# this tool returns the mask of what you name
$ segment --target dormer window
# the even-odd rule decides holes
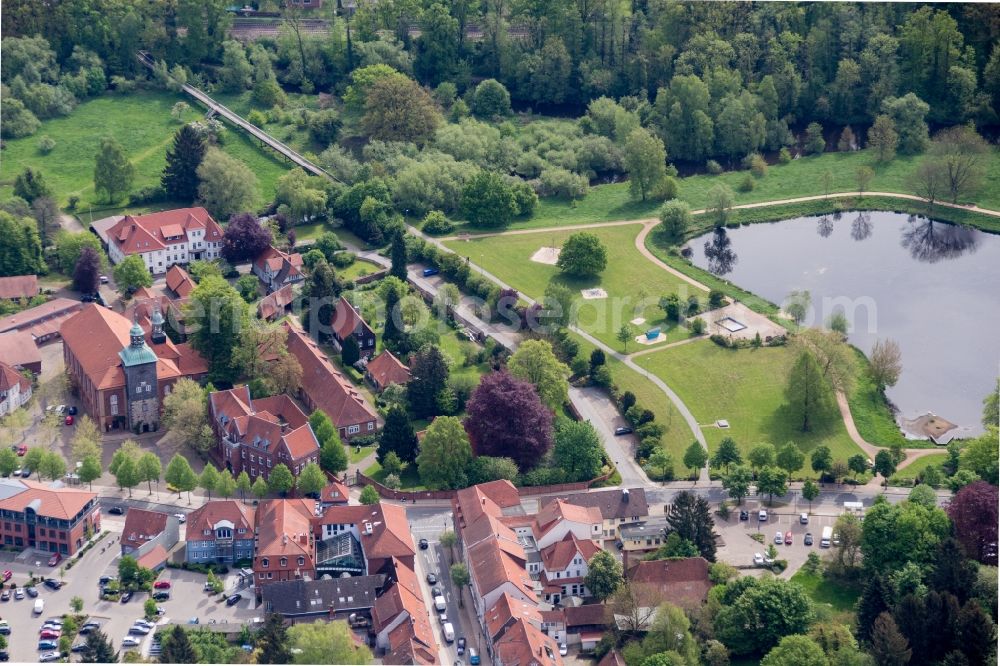
[[[262,558],[261,560],[261,564],[262,568],[268,568],[269,564],[269,559],[267,558]]]
[[[298,559],[298,565],[300,566],[304,566],[305,562],[304,558],[303,556],[299,556]]]
[[[280,560],[280,565],[282,568],[287,567],[287,558],[283,557]]]

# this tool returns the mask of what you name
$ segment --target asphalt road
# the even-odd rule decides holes
[[[571,386],[569,390],[570,400],[585,420],[590,422],[600,435],[606,452],[616,466],[622,478],[622,487],[644,486],[650,482],[633,457],[633,450],[636,444],[634,435],[614,436],[615,427],[628,425],[620,414],[614,404],[603,390],[595,387],[586,387],[582,388]]]

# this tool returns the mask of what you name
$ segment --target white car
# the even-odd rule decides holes
[[[568,653],[568,647],[566,643],[563,643],[559,645],[559,654],[562,656],[566,656]]]
[[[758,518],[759,522],[767,522],[768,518],[768,514],[766,510],[762,509],[760,509],[758,514]]]
[[[775,536],[774,543],[777,544],[782,545],[784,542],[784,535],[781,531],[777,531]]]
[[[39,655],[38,659],[40,663],[45,663],[57,661],[61,656],[59,652],[55,651],[51,651],[47,652],[44,652]]]
[[[753,554],[753,564],[756,566],[764,566],[764,557],[760,552]]]
[[[139,619],[134,622],[134,625],[139,626],[144,626],[150,629],[156,626],[156,623],[143,619]]]
[[[809,521],[808,514],[806,513],[801,513],[799,519],[800,524],[806,525]]]
[[[109,280],[108,276],[104,275],[100,275],[99,278],[101,284],[108,284]]]
[[[136,647],[141,644],[141,640],[134,636],[129,635],[122,639],[121,647],[125,648],[132,647]]]
[[[179,523],[182,524],[186,523],[186,515],[182,513],[177,513],[173,516],[177,518]]]

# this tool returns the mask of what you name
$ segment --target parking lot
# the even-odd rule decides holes
[[[749,499],[742,506],[733,508],[727,521],[715,516],[716,526],[724,544],[718,550],[718,559],[738,567],[752,567],[755,553],[765,554],[769,545],[773,543],[778,552],[778,559],[787,560],[788,566],[781,576],[788,578],[804,564],[810,552],[817,552],[821,557],[830,551],[819,547],[823,526],[833,525],[839,515],[809,515],[807,525],[800,524],[799,513],[808,511],[808,507],[782,506],[769,507],[764,503]],[[792,533],[792,545],[774,543],[777,531]],[[767,522],[758,523],[758,512],[761,507],[768,511]],[[804,546],[804,538],[807,532],[812,534],[814,542],[812,546]],[[758,532],[764,534],[764,542],[760,543],[749,536]],[[749,520],[739,521],[740,510],[748,510]],[[744,572],[748,574],[765,571],[758,567]]]

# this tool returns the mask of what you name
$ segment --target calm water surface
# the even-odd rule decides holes
[[[692,262],[774,302],[781,304],[792,290],[809,290],[813,300],[808,324],[824,323],[837,309],[845,312],[850,323],[849,340],[868,354],[876,338],[892,338],[900,344],[904,369],[898,384],[886,392],[904,418],[913,418],[930,411],[961,426],[961,434],[981,433],[982,398],[992,390],[1000,365],[1000,236],[922,218],[887,212],[844,213],[840,216],[808,217],[712,232],[691,241]]]

